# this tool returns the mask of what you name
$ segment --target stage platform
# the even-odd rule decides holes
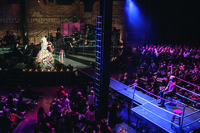
[[[173,115],[173,114],[168,113],[164,110],[170,111],[168,112],[173,112],[174,109],[178,109],[182,110],[182,108],[168,104],[166,105],[165,103],[165,107],[158,107],[158,104],[159,100],[153,100],[155,101],[151,101],[151,103],[147,103],[136,107],[131,109],[132,113],[134,113],[139,117],[145,119],[163,129],[165,132],[176,133],[182,132],[183,133],[189,133],[200,128],[200,121],[194,123],[194,124],[186,126],[187,127],[182,128],[182,130],[181,132],[175,124],[171,129],[171,122]],[[186,125],[195,120],[199,118],[200,118],[200,112],[197,113],[191,116],[184,118],[183,123],[183,125]],[[194,112],[197,111],[197,110],[189,106],[185,108],[185,116]],[[178,124],[177,120],[175,123]],[[162,119],[163,118],[165,119]],[[169,121],[166,121],[167,120]]]
[[[165,104],[165,107],[158,107],[158,102],[161,100],[157,100],[139,91],[135,90],[134,100],[139,106],[134,107],[131,109],[131,113],[135,116],[140,118],[149,123],[152,123],[148,125],[155,125],[155,127],[159,127],[161,130],[162,128],[161,132],[167,132],[176,133],[180,132],[185,133],[189,133],[194,131],[200,128],[200,121],[198,121],[190,125],[189,126],[188,124],[200,118],[200,112],[194,114],[188,117],[184,118],[183,122],[183,126],[188,125],[188,126],[183,127],[180,131],[177,126],[173,125],[171,129],[171,123],[170,123],[173,116],[173,113],[172,115],[174,109],[178,109],[182,110],[182,107],[168,104]],[[134,90],[130,87],[119,82],[111,78],[110,79],[110,88],[117,92],[119,94],[124,98],[132,102]],[[85,69],[80,69],[79,71],[91,77],[92,78],[94,78],[94,70],[90,68],[83,68]],[[198,110],[190,106],[186,106],[185,111],[185,116],[189,114],[193,113]],[[185,104],[179,102],[175,100],[172,101],[183,105]],[[171,112],[172,113],[167,113],[167,112]]]

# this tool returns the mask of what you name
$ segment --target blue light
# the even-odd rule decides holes
[[[143,27],[143,19],[141,14],[135,2],[133,1],[135,0],[126,0],[125,11],[127,15],[128,23],[130,28],[133,30],[133,29],[138,31],[139,30]]]

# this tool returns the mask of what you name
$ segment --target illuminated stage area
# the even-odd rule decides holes
[[[8,132],[19,133],[41,133],[46,131],[60,133],[78,133],[83,132],[92,133],[123,133],[195,133],[200,131],[200,40],[199,34],[200,28],[200,19],[198,19],[200,11],[199,4],[199,0],[0,0],[0,133]],[[87,125],[92,121],[92,126]]]

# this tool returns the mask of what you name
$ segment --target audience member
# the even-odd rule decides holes
[[[38,124],[42,123],[42,120],[46,118],[46,114],[43,107],[42,106],[38,109],[37,118]]]
[[[174,87],[176,87],[175,78],[174,76],[171,76],[169,80],[170,80],[166,88],[165,89],[160,91],[160,97],[166,99],[167,95],[169,97],[173,97],[174,96],[176,92],[176,88]],[[158,103],[160,104],[162,104],[158,106],[160,107],[164,107],[165,100],[161,99],[162,100]]]

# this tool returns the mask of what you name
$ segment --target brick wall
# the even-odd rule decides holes
[[[7,30],[9,30],[13,32],[14,34],[15,32],[17,37],[17,35],[21,36],[21,28],[20,17],[21,19],[20,5],[18,4],[10,4],[5,0],[1,0],[0,3],[0,39],[4,37],[6,33]]]
[[[95,2],[93,6],[93,12],[84,12],[84,3],[80,2],[77,0],[71,5],[57,5],[55,1],[53,3],[49,3],[48,0],[46,4],[44,4],[43,0],[39,3],[35,0],[26,0],[26,7],[28,35],[29,37],[29,43],[33,43],[37,44],[39,43],[42,36],[47,36],[48,32],[53,34],[53,36],[56,36],[57,28],[60,28],[60,23],[62,22],[66,22],[66,23],[71,21],[75,22],[80,21],[87,24],[91,24],[95,25],[96,23],[96,17],[99,13],[99,2]],[[6,30],[11,29],[15,32],[17,32],[20,36],[21,34],[21,28],[20,17],[21,19],[20,12],[20,8],[19,4],[8,4],[5,0],[1,0],[0,19],[0,38],[1,36],[2,38],[4,34],[5,36]],[[125,2],[123,1],[114,1],[113,4],[113,27],[119,28],[122,34],[125,28],[124,27],[123,22],[124,24],[124,17],[123,19],[124,11],[124,6]],[[17,24],[15,19],[19,19],[19,23]],[[13,21],[13,24],[8,22]],[[6,15],[1,15],[4,14]]]

